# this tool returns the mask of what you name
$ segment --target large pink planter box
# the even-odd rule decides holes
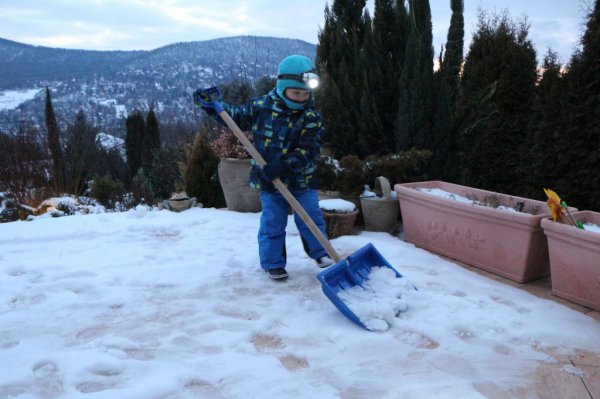
[[[540,224],[542,219],[549,216],[548,208],[545,202],[522,198],[440,181],[415,182],[414,183],[396,184],[394,188],[398,195],[403,223],[405,239],[417,246],[507,278],[516,282],[523,283],[548,276],[550,272],[547,241]],[[481,205],[476,205],[442,197],[416,190],[416,188],[435,188],[477,201],[484,201],[491,198],[497,200],[497,204],[512,207],[523,204],[522,212],[508,212]]]
[[[541,225],[548,239],[552,287],[553,294],[600,311],[600,233],[582,230],[565,224],[554,222],[551,218],[543,219]],[[588,211],[582,211],[571,214],[575,220],[600,225],[600,213]]]

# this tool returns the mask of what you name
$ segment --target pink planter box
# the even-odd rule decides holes
[[[420,247],[521,283],[545,277],[550,274],[547,242],[540,225],[541,219],[550,216],[545,202],[522,198],[440,181],[428,181],[413,183],[398,184],[393,187],[398,195],[406,240]],[[477,201],[495,200],[497,204],[512,207],[523,204],[522,212],[510,212],[445,198],[416,190],[416,188],[435,188]]]
[[[579,304],[600,310],[600,234],[579,229],[565,224],[555,222],[550,218],[542,220],[541,225],[548,240],[550,260],[552,287],[553,294]],[[600,213],[588,211],[582,211],[571,214],[576,221],[582,221],[600,225]]]

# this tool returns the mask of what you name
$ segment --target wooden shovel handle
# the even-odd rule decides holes
[[[272,182],[294,210],[304,222],[335,263],[339,262],[341,258],[335,250],[329,241],[322,232],[316,225],[301,205],[282,182],[279,178],[275,178]],[[267,164],[265,160],[248,139],[227,112],[223,110],[218,114],[239,140],[252,157],[261,168]]]

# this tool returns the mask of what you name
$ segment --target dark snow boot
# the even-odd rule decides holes
[[[283,268],[276,268],[267,270],[270,279],[279,280],[288,278],[288,276],[287,271]]]

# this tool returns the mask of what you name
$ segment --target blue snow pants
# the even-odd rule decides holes
[[[285,240],[289,206],[285,198],[278,192],[269,192],[261,191],[260,196],[262,207],[262,212],[258,236],[259,254],[261,266],[264,270],[285,267],[286,263]],[[318,204],[318,195],[316,190],[305,191],[292,193],[321,231],[327,238],[326,227],[322,213]],[[294,213],[294,220],[302,239],[305,251],[313,259],[317,259],[328,254],[299,216]]]

